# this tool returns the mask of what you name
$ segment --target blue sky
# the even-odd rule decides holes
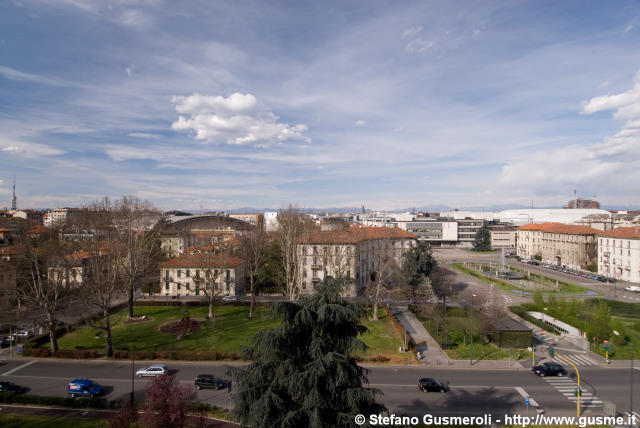
[[[442,204],[453,207],[509,204],[562,205],[574,195],[597,198],[606,205],[640,205],[640,5],[634,1],[595,2],[573,1],[308,1],[14,0],[0,2],[0,207],[10,205],[12,176],[17,176],[19,205],[33,207],[75,206],[104,196],[137,195],[167,209],[231,209],[245,206],[278,208],[290,202],[312,207],[361,206],[383,209]]]

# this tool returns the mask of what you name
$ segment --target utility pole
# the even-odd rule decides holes
[[[470,365],[473,365],[473,298],[477,295],[473,294],[472,294],[471,298],[470,319]]]
[[[17,210],[17,200],[15,188],[15,177],[14,175],[13,182],[13,190],[12,205],[11,209],[13,210]]]

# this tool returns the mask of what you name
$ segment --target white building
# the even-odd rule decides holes
[[[611,212],[601,209],[533,209],[515,209],[492,212],[454,211],[450,211],[441,213],[441,217],[450,217],[456,219],[462,219],[466,218],[481,219],[489,221],[496,220],[505,223],[511,223],[517,226],[533,223],[537,223],[554,222],[568,224],[577,224],[585,217],[593,215],[598,215],[607,217],[611,216]]]
[[[43,222],[45,227],[51,227],[58,224],[63,224],[79,211],[78,209],[74,208],[58,208],[60,209],[51,210],[44,214],[43,218]]]
[[[278,230],[278,227],[279,223],[277,218],[278,212],[265,212],[264,214],[264,218],[265,230],[268,232],[273,232]]]
[[[458,223],[454,221],[439,220],[433,219],[418,220],[402,222],[397,222],[399,228],[416,235],[419,240],[428,242],[433,246],[455,246],[458,240]]]
[[[635,226],[633,227],[621,227],[601,233],[598,239],[598,273],[605,276],[631,282],[640,283],[640,227]]]

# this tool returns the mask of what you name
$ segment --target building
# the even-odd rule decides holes
[[[490,234],[491,238],[491,245],[492,249],[497,250],[503,249],[508,252],[516,250],[516,226],[500,225],[489,225]]]
[[[352,227],[345,230],[314,230],[302,238],[297,246],[300,276],[299,281],[300,286],[299,294],[310,294],[314,292],[315,286],[327,276],[348,278],[343,295],[348,296],[357,296],[375,276],[376,270],[380,269],[380,262],[393,263],[397,266],[401,266],[403,254],[416,243],[417,236],[399,228],[361,227]]]
[[[436,247],[456,246],[458,239],[458,223],[455,221],[430,219],[426,219],[404,222],[398,222],[398,227],[416,235],[419,240],[429,242],[431,246]]]
[[[598,273],[605,276],[631,282],[640,283],[640,227],[635,226],[633,227],[621,227],[601,233],[598,239]]]
[[[486,226],[486,221],[481,219],[464,218],[455,220],[458,224],[458,246],[465,248],[472,248],[475,242],[476,234],[485,224]]]
[[[597,239],[601,231],[586,226],[570,225],[559,223],[545,223],[541,224],[529,224],[517,228],[517,255],[526,259],[538,258],[544,263],[557,265],[575,269],[593,270],[597,268],[598,243]]]
[[[568,202],[567,206],[565,206],[565,209],[600,209],[600,205],[598,201],[590,199],[577,198]]]
[[[265,230],[268,232],[273,232],[278,230],[279,223],[277,217],[278,213],[276,212],[266,212],[263,214],[264,218],[265,226]]]
[[[187,249],[183,255],[161,263],[160,274],[160,286],[154,295],[163,296],[206,296],[204,288],[214,286],[213,296],[237,296],[243,294],[246,274],[244,260],[221,253],[215,253],[211,251],[211,247],[193,247]]]
[[[45,227],[52,227],[56,225],[61,225],[68,221],[80,212],[82,210],[75,208],[60,208],[58,209],[50,210],[43,215],[43,223]]]
[[[223,215],[201,215],[199,216],[178,216],[169,218],[168,223],[161,233],[161,249],[168,258],[174,258],[184,253],[186,248],[213,245],[220,245],[246,233],[256,227],[245,221]]]
[[[264,228],[264,214],[229,214],[228,216],[231,218],[237,219],[248,223],[256,227]]]

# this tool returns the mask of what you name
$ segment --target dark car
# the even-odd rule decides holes
[[[218,389],[216,390],[222,389],[228,386],[228,382],[213,375],[207,374],[201,374],[196,376],[194,382],[196,389]]]
[[[418,389],[424,392],[446,392],[449,390],[448,386],[441,383],[432,378],[423,378],[419,380],[418,385]]]
[[[553,362],[547,362],[540,364],[533,367],[532,371],[538,375],[543,377],[546,376],[563,376],[567,373],[563,366],[557,363]]]
[[[21,386],[14,384],[10,382],[9,382],[4,381],[0,382],[0,393],[5,393],[18,394],[24,392],[25,388]]]

